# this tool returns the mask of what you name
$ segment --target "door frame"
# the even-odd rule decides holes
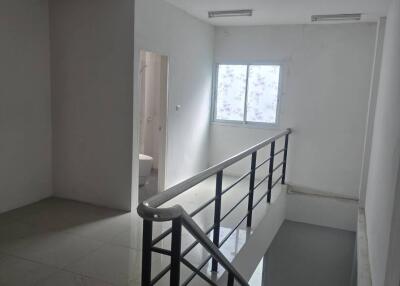
[[[165,55],[146,49],[139,49],[139,59],[138,63],[139,67],[139,73],[137,78],[138,84],[138,90],[139,94],[138,99],[139,121],[141,120],[142,104],[142,74],[143,70],[142,63],[142,57],[146,55],[146,53],[152,53],[158,55],[161,59],[160,64],[161,62],[160,70],[161,68],[160,89],[161,89],[160,94],[160,124],[159,128],[161,128],[160,135],[161,139],[159,143],[158,172],[158,179],[157,184],[158,192],[165,190],[166,168],[167,155],[168,145],[168,126],[169,82],[169,57]],[[138,152],[140,155],[140,122],[137,131],[139,145]]]

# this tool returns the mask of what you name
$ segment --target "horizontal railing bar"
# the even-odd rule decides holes
[[[257,207],[260,202],[268,195],[269,191],[268,191],[264,193],[254,205],[252,209],[253,210]]]
[[[214,197],[201,206],[191,213],[189,215],[192,217],[196,215],[207,207],[213,202],[215,201],[215,197]],[[159,243],[159,242],[170,234],[172,230],[172,228],[169,228],[163,233],[159,236],[153,240],[152,245]],[[247,172],[249,173],[245,174],[241,177],[238,180],[223,191],[222,194],[224,194],[228,191],[235,186],[249,175],[251,174],[251,172]]]
[[[261,167],[266,164],[266,163],[270,161],[271,157],[269,157],[258,165],[256,166],[255,170],[259,169]],[[284,149],[286,148],[284,148],[280,150],[274,154],[274,156],[278,155],[286,150]]]
[[[172,232],[172,228],[168,228],[167,230],[157,237],[152,241],[152,246],[156,245],[158,243],[166,237]]]
[[[230,237],[234,232],[244,221],[248,216],[250,212],[247,212],[246,216],[237,224],[235,228],[230,231],[224,238],[221,242],[219,246],[220,247],[224,245],[224,244]],[[209,261],[212,257],[210,254],[206,259],[197,269],[200,271]],[[184,285],[188,285],[189,282],[196,276],[192,274],[183,284]]]
[[[182,286],[185,286],[189,284],[193,279],[196,275],[196,273],[192,273],[183,283]],[[197,267],[197,270],[201,272],[201,270],[209,261],[212,257],[210,254],[204,262]]]
[[[194,248],[199,244],[199,241],[195,240],[197,241],[194,242],[190,245],[182,252],[181,256],[184,257]],[[163,275],[159,278],[161,279],[170,269],[170,264],[159,273],[163,272]],[[214,225],[213,225],[206,231],[205,232],[207,236],[214,228]]]
[[[243,219],[236,225],[236,227],[231,230],[225,237],[221,242],[220,245],[221,246],[225,243],[234,232],[244,221],[247,217],[249,213],[248,211],[247,213]]]
[[[227,236],[224,237],[219,246],[222,246],[229,238],[232,234],[248,216],[249,212],[247,212],[246,216],[240,221],[234,229],[230,231]],[[195,247],[199,244],[199,241],[195,241],[182,252],[182,257],[184,257]],[[248,192],[247,195],[238,202],[234,208],[233,208],[226,214],[224,216],[220,221],[222,222],[235,208],[238,205],[250,194]],[[267,196],[268,192],[265,192],[254,205],[252,209],[253,210],[257,207],[260,202]],[[160,273],[163,273],[161,277],[158,279],[160,279],[169,271],[170,267],[170,266],[165,267]],[[214,225],[213,225],[205,232],[207,235],[214,229]],[[262,180],[254,189],[256,189],[260,184],[266,180],[269,176],[268,176]],[[204,265],[200,268],[199,269],[203,268],[206,263],[213,257],[209,256]],[[282,176],[280,176],[273,186],[275,186],[277,182],[281,179]],[[188,284],[184,284],[182,285],[186,285]],[[193,278],[189,281],[190,282]]]
[[[190,245],[182,252],[181,256],[184,257],[194,248],[199,244],[199,241],[195,241]],[[206,236],[207,235],[214,229],[214,225],[213,224],[210,228],[205,231]],[[169,270],[171,266],[168,266],[162,270],[164,276]],[[247,214],[239,224],[239,225],[247,218],[248,214]],[[220,244],[221,247],[226,240],[227,239],[224,239]],[[226,215],[219,221],[221,222],[228,216]],[[233,232],[227,235],[229,237]],[[248,193],[244,199],[249,195]],[[160,280],[162,277],[161,275]],[[231,209],[232,210],[235,208]],[[210,257],[211,259],[211,256]]]
[[[215,197],[214,197],[208,201],[200,207],[188,215],[190,215],[192,217],[196,215],[210,205],[211,203],[215,201]]]
[[[284,161],[282,162],[276,166],[273,170],[273,172],[274,172],[282,166],[285,162]]]
[[[186,256],[193,248],[197,246],[198,243],[199,245],[199,241],[195,241],[182,252],[182,256]],[[213,229],[214,229],[215,225],[211,226],[205,233],[206,235],[210,234]]]
[[[272,184],[272,188],[282,179],[283,175],[282,175]]]
[[[183,226],[187,229],[186,230],[196,238],[197,238],[200,243],[213,257],[219,264],[232,274],[241,285],[248,285],[247,281],[243,277],[235,268],[219,249],[202,230],[190,216],[182,209],[182,215],[181,217]]]
[[[246,216],[236,225],[236,227],[229,232],[220,243],[219,246],[220,248],[226,242],[233,233],[243,222],[246,219],[250,212],[247,212]],[[195,247],[199,244],[199,241],[195,241],[182,252],[181,256],[184,257]],[[252,209],[253,210],[257,207],[260,202],[265,198],[268,193],[269,192],[265,192],[255,204]],[[201,270],[208,262],[212,257],[211,254],[204,262],[204,263],[196,269]],[[170,266],[165,267],[160,273],[162,273],[161,277],[158,279],[160,279],[170,270]],[[213,224],[205,233],[208,235],[212,230],[213,230],[214,226]],[[195,275],[188,281],[187,280],[181,285],[187,285],[193,279]],[[221,220],[221,221],[227,217],[226,214]]]
[[[186,191],[210,177],[230,166],[235,163],[250,155],[254,152],[266,146],[280,138],[286,135],[291,133],[290,128],[284,131],[240,153],[216,165],[211,167],[188,179],[183,181],[172,187],[147,200],[142,204],[153,208],[158,207],[163,204],[182,193]],[[144,207],[141,211],[144,217],[146,209]]]
[[[245,179],[245,178],[251,174],[251,171],[243,175],[235,182],[228,187],[223,190],[222,193],[223,194],[224,194],[234,187],[239,183]]]
[[[169,250],[157,247],[151,247],[151,251],[161,254],[169,256],[171,256],[171,251]]]
[[[284,148],[280,150],[275,153],[274,156],[275,156],[285,151],[285,148]]]
[[[170,266],[169,266],[165,268],[156,275],[151,281],[150,285],[152,286],[156,284],[165,274],[169,272],[170,268]]]
[[[190,263],[189,261],[184,258],[181,258],[182,263],[185,265],[194,272],[202,278],[211,285],[217,286],[217,284],[213,281],[206,275],[197,268]]]
[[[270,177],[269,176],[268,174],[267,176],[260,181],[260,182],[255,185],[254,190],[258,188],[263,182],[265,182],[266,179]]]
[[[243,278],[221,252],[217,246],[213,244],[207,235],[215,228],[215,224],[206,234],[188,214],[184,210],[181,206],[177,205],[167,208],[158,208],[158,207],[203,181],[262,148],[291,133],[290,128],[284,131],[222,162],[192,177],[141,203],[138,208],[138,212],[141,217],[152,221],[167,221],[177,218],[181,218],[184,227],[198,240],[184,251],[185,255],[189,253],[199,242],[211,255],[202,266],[200,269],[213,257],[219,263],[242,285],[248,285],[247,281]],[[219,245],[223,245],[240,225],[258,205],[270,191],[261,197],[255,205],[249,210],[244,218],[239,223],[223,240]],[[169,271],[171,265],[160,272],[150,283],[151,286],[156,283]],[[171,255],[170,251],[157,247],[153,247],[149,250],[163,254]],[[224,191],[225,192],[232,188],[253,172],[249,172],[243,176]],[[249,194],[242,198],[219,222],[226,218]],[[194,215],[216,200],[213,198],[203,206],[194,211]],[[165,233],[160,235],[156,240],[160,241],[172,232],[168,229]],[[272,175],[269,175],[260,181],[254,189],[261,185],[264,181]],[[274,184],[274,187],[279,180],[283,178],[283,174]],[[275,153],[278,154],[286,150],[286,148]],[[268,158],[264,164],[272,159]],[[193,279],[192,277],[189,282]]]
[[[250,193],[248,193],[234,205],[221,219],[222,222],[229,214],[230,214],[235,210],[237,206],[238,206],[248,197]]]
[[[271,158],[270,157],[268,158],[261,163],[257,166],[256,166],[255,170],[256,170],[263,166],[264,165],[269,161],[270,161]]]

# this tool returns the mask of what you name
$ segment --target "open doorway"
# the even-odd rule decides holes
[[[165,181],[166,165],[165,161],[166,155],[167,134],[168,78],[168,57],[147,51],[140,50],[140,72],[139,77],[140,99],[139,156],[139,201],[142,201],[151,196],[164,189],[165,185]]]

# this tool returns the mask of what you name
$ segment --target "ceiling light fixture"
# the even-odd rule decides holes
[[[362,14],[360,13],[356,13],[352,14],[341,14],[321,15],[313,15],[311,16],[311,20],[312,22],[329,21],[357,21],[361,20]]]
[[[234,10],[216,11],[209,11],[208,13],[208,17],[210,18],[223,17],[227,17],[246,16],[252,16],[253,12],[254,11],[249,9],[246,9],[242,10]]]

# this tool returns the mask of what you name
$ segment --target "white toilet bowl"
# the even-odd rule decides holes
[[[146,183],[149,176],[150,176],[153,163],[153,158],[149,156],[143,154],[139,154],[139,186],[144,186]]]

